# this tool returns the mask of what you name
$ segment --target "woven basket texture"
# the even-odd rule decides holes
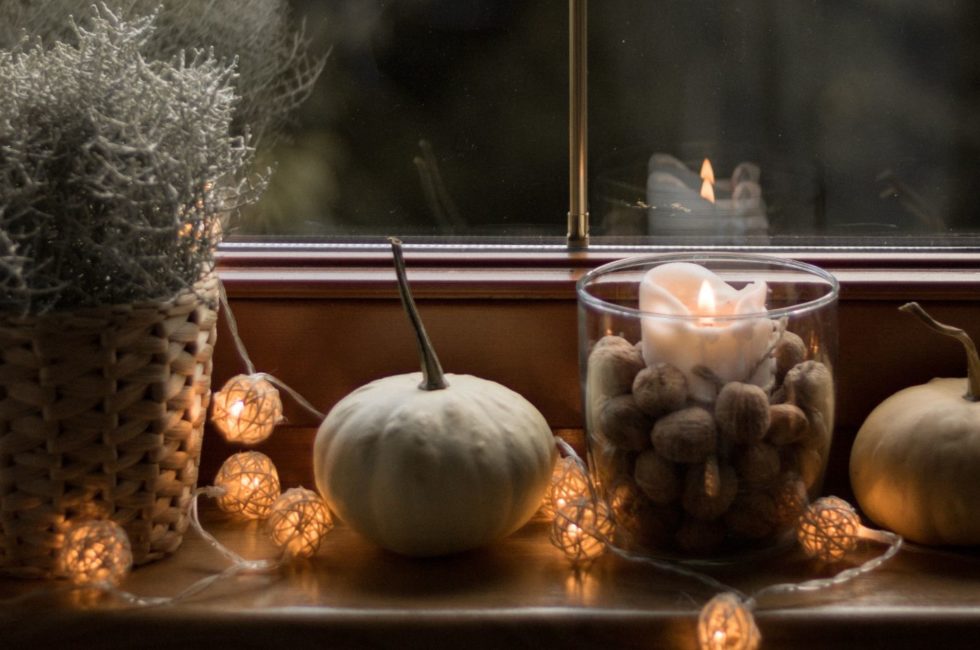
[[[202,436],[209,398],[218,301],[217,278],[210,277],[172,299],[17,318],[0,317],[0,572],[27,577],[52,577],[64,530],[75,519],[110,517],[123,526],[130,538],[135,564],[162,558],[178,548],[188,524],[188,508],[197,479]]]

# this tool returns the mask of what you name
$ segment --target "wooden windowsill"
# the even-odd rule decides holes
[[[381,552],[341,525],[331,534],[317,558],[276,578],[254,576],[223,583],[179,606],[142,610],[79,606],[64,598],[35,599],[22,607],[0,608],[0,648],[283,648],[349,648],[692,647],[695,612],[712,593],[696,584],[608,556],[578,582],[547,539],[546,524],[538,521],[490,549],[445,559],[412,561]],[[401,310],[386,253],[336,258],[224,256],[221,270],[245,342],[257,367],[286,381],[324,411],[354,388],[379,377],[415,369],[415,345]],[[467,263],[438,254],[415,255],[406,254],[422,315],[447,371],[471,373],[506,384],[528,397],[558,430],[582,443],[574,281],[601,260],[595,256],[531,255],[518,264],[510,255]],[[840,351],[837,372],[838,422],[826,484],[835,493],[847,485],[847,460],[852,436],[869,410],[884,397],[911,383],[966,372],[960,347],[914,328],[894,308],[906,300],[925,300],[938,318],[976,330],[976,300],[980,293],[980,258],[965,254],[938,264],[934,255],[896,265],[888,257],[828,260],[844,283],[839,313]],[[957,553],[903,552],[883,568],[846,585],[764,606],[757,616],[767,648],[884,647],[975,647],[980,628],[980,555],[975,551]],[[143,595],[168,595],[224,567],[221,557],[191,533],[175,557],[136,570],[124,587]],[[286,487],[301,483],[311,488],[312,439],[318,422],[287,399],[288,424],[259,448],[277,462]],[[744,590],[828,574],[796,554],[720,572],[715,576]],[[273,556],[260,526],[231,524],[210,513],[206,526],[247,558]],[[215,358],[214,387],[243,368],[222,325]],[[207,484],[232,448],[209,430],[203,446],[201,484]],[[38,583],[0,580],[0,599],[40,587]]]
[[[607,555],[578,578],[547,540],[547,523],[536,518],[518,533],[489,548],[448,558],[411,560],[379,550],[342,525],[331,532],[316,557],[273,576],[246,576],[222,582],[180,605],[136,610],[111,604],[80,605],[71,594],[38,598],[20,606],[0,609],[0,647],[43,649],[213,648],[302,650],[308,648],[692,648],[696,611],[715,592],[697,583]],[[904,551],[880,569],[847,584],[816,592],[762,601],[756,615],[766,649],[853,647],[923,648],[974,648],[980,629],[980,554],[923,551]],[[224,568],[227,562],[192,532],[173,557],[136,570],[122,587],[144,596],[173,595],[194,581]],[[776,558],[713,572],[715,578],[749,592],[767,585],[830,575],[843,568],[823,568],[791,549]],[[259,523],[232,523],[206,509],[205,526],[226,544],[251,559],[275,555]],[[0,581],[0,598],[44,588],[45,583]],[[880,547],[867,547],[853,559],[865,559]]]

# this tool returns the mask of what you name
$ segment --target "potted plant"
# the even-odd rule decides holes
[[[269,151],[280,139],[293,111],[308,98],[325,64],[325,57],[313,55],[304,24],[293,19],[287,0],[121,0],[106,0],[105,6],[122,18],[156,15],[154,29],[147,34],[141,52],[145,59],[169,61],[185,50],[198,49],[211,51],[218,60],[236,61],[236,73],[232,82],[239,97],[232,125],[232,133],[250,132],[251,142],[260,153]],[[64,16],[88,15],[91,10],[92,0],[46,0],[42,2],[0,1],[0,49],[15,49],[27,34],[47,45],[74,39],[73,28]]]
[[[180,53],[168,60],[146,58],[142,52],[154,34],[156,16],[122,19],[103,5],[78,24],[70,23],[70,37],[49,44],[37,39],[0,54],[0,365],[0,571],[22,575],[50,576],[66,523],[77,517],[111,517],[127,529],[136,564],[164,556],[177,548],[187,524],[187,508],[195,483],[210,382],[218,300],[213,258],[223,219],[257,197],[263,184],[248,173],[254,153],[246,133],[233,132],[237,103],[234,65],[203,52]]]

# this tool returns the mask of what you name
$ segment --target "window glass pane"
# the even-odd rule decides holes
[[[973,245],[980,226],[975,195],[980,173],[980,4],[969,0],[656,0],[593,0],[589,5],[590,180],[593,241],[668,244]],[[250,215],[241,233],[338,238],[360,235],[564,235],[567,206],[567,2],[504,0],[291,0],[296,16],[304,16],[316,49],[331,52],[314,94],[297,112],[292,138],[271,152],[279,168],[265,200]],[[714,164],[714,204],[702,198],[699,171],[705,157]]]
[[[400,234],[479,235],[563,234],[566,190],[567,5],[561,2],[527,2],[520,0],[291,0],[296,16],[304,16],[315,47],[331,53],[312,97],[297,111],[292,140],[276,146],[277,173],[264,201],[249,216],[243,232],[256,234],[332,236]]]
[[[968,0],[823,0],[657,1],[606,0],[591,7],[591,115],[594,231],[612,234],[655,235],[661,242],[682,241],[745,243],[956,243],[977,232],[976,194],[980,145],[978,35],[979,4]],[[700,196],[703,183],[698,173],[705,157],[715,165],[714,205]],[[733,182],[742,181],[733,201]],[[740,162],[739,178],[731,178]]]

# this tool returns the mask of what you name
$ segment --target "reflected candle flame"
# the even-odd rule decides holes
[[[714,191],[713,186],[708,180],[704,180],[701,187],[700,196],[706,200],[713,204],[715,203],[715,195]]]
[[[713,185],[716,181],[713,169],[709,159],[705,158],[703,161],[700,172],[700,177],[709,184]]]

